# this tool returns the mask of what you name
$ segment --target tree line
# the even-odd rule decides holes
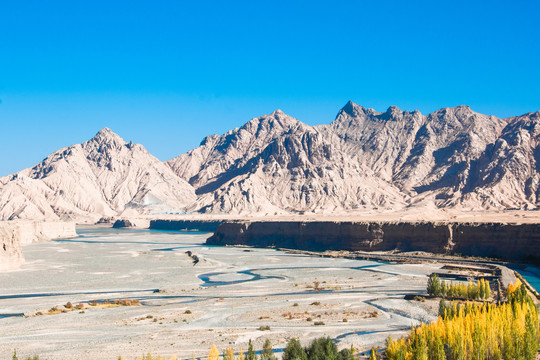
[[[481,279],[475,283],[469,281],[469,284],[461,283],[447,282],[443,280],[440,280],[438,274],[431,274],[428,280],[427,287],[427,291],[430,296],[440,297],[460,298],[470,300],[483,300],[491,298],[491,291],[489,282],[484,279]]]
[[[299,340],[294,338],[289,340],[284,350],[282,360],[325,360],[329,359],[336,360],[355,360],[353,349],[344,349],[339,352],[336,345],[329,336],[313,340],[307,347],[302,347]],[[278,360],[272,347],[270,340],[266,339],[262,350],[259,355],[254,350],[250,339],[247,352],[244,354],[241,349],[237,355],[230,346],[221,356],[214,344],[209,353],[208,360],[216,360],[220,359],[227,360]]]
[[[507,296],[510,301],[500,304],[491,304],[487,303],[479,304],[468,302],[460,306],[456,302],[440,306],[439,312],[444,312],[437,320],[429,324],[424,323],[412,329],[408,337],[395,340],[389,337],[386,344],[386,359],[391,360],[525,360],[533,360],[540,345],[540,335],[538,313],[537,308],[528,294],[523,284],[518,283],[510,287]]]

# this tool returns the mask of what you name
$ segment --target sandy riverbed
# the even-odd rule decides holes
[[[246,349],[249,339],[253,340],[256,348],[261,348],[265,338],[269,338],[276,348],[282,348],[289,337],[300,337],[305,344],[315,337],[328,336],[337,339],[339,348],[354,346],[363,350],[383,343],[390,333],[394,338],[406,334],[406,329],[422,320],[432,320],[438,304],[434,301],[424,303],[402,300],[405,294],[424,293],[427,276],[441,267],[435,264],[389,264],[358,260],[322,258],[291,254],[270,249],[249,249],[205,246],[204,241],[210,235],[137,230],[85,229],[77,239],[29,245],[24,248],[27,263],[19,270],[0,274],[0,327],[0,353],[11,354],[15,348],[21,356],[40,355],[40,359],[115,359],[120,355],[131,359],[148,352],[168,356],[175,355],[186,358],[206,356],[212,343],[221,349],[230,346],[235,350]],[[94,300],[112,300],[121,298],[139,299],[143,305],[102,309],[95,308],[52,315],[31,316],[38,311],[45,312],[56,305],[60,308],[69,301],[74,304]],[[191,251],[202,260],[196,266],[186,250]],[[8,316],[23,313],[30,316]],[[267,326],[271,329],[264,331],[258,329]],[[317,281],[320,290],[313,289]]]

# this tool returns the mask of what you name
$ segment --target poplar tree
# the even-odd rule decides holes
[[[261,353],[260,358],[262,360],[277,360],[277,359],[274,354],[271,343],[269,339],[266,339],[264,345],[263,344],[263,349]]]
[[[248,350],[246,358],[246,360],[256,360],[257,358],[257,356],[253,348],[252,342],[250,338],[248,346]]]
[[[220,357],[219,352],[214,344],[213,344],[210,351],[209,355],[208,360],[219,360]]]
[[[369,360],[377,360],[376,351],[376,350],[373,346],[370,353],[370,355]]]
[[[223,356],[223,360],[235,360],[235,356],[233,351],[231,347],[229,347],[226,352],[225,352]]]

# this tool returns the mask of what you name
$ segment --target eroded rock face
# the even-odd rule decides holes
[[[52,221],[15,221],[9,223],[14,223],[19,229],[19,235],[23,246],[28,244],[62,238],[72,238],[77,236],[76,230],[74,222]]]
[[[22,246],[32,243],[37,242],[60,238],[67,238],[76,237],[75,223],[71,222],[15,221],[0,221],[0,271],[13,270],[21,266],[24,262]]]
[[[252,158],[259,154],[272,142],[292,130],[309,128],[309,126],[285,114],[277,109],[274,113],[253,119],[249,121],[241,127],[232,130],[221,136],[215,135],[204,138],[199,147],[168,161],[167,164],[181,177],[198,189],[204,189],[197,192],[205,191],[204,187],[219,175],[243,166]]]
[[[24,262],[24,261],[18,227],[6,222],[0,222],[0,271],[14,270],[21,266]]]
[[[312,222],[273,222],[227,221],[220,225],[214,235],[207,240],[208,245],[246,245],[260,247],[275,247],[318,251],[331,250],[370,251],[424,251],[442,254],[447,253],[519,260],[540,261],[540,224],[467,223],[421,222]]]

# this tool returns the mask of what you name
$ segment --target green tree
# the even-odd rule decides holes
[[[373,346],[370,352],[370,355],[369,360],[377,360],[377,356],[376,354],[377,352],[375,348]]]
[[[439,336],[437,336],[436,342],[435,347],[436,345],[436,352],[435,356],[433,360],[446,360],[446,355],[443,342]]]
[[[427,287],[427,291],[430,296],[439,296],[441,287],[439,278],[437,274],[431,274],[428,280]]]
[[[446,316],[446,312],[447,308],[446,303],[444,299],[444,298],[440,300],[439,306],[438,315],[443,318],[447,317]]]
[[[528,312],[526,316],[525,323],[524,346],[524,351],[526,359],[533,359],[537,352],[539,345],[538,334],[537,336],[538,328],[535,323],[534,314]]]
[[[261,353],[260,358],[262,360],[277,360],[277,359],[274,354],[274,352],[272,348],[272,345],[269,339],[266,339],[264,345],[263,344],[263,349]]]
[[[412,360],[427,360],[427,344],[425,334],[422,333],[416,330],[418,329],[413,329],[411,333],[411,340]]]
[[[283,360],[308,360],[307,355],[305,351],[302,347],[300,343],[297,339],[293,338],[288,343],[285,349],[284,350]]]
[[[337,354],[336,359],[337,360],[355,360],[355,358],[352,350],[350,349],[343,349]]]
[[[465,358],[464,349],[464,345],[462,336],[459,332],[457,335],[456,342],[455,346],[453,347],[451,352],[453,360],[464,360]]]
[[[479,279],[481,280],[477,283],[478,291],[478,297],[481,299],[485,299],[485,288],[483,279]]]
[[[248,350],[246,358],[246,360],[256,360],[257,358],[257,356],[253,348],[252,342],[250,338],[248,346]]]
[[[314,340],[307,349],[308,359],[313,360],[332,360],[336,359],[338,352],[337,347],[329,337],[324,338],[319,338]]]

